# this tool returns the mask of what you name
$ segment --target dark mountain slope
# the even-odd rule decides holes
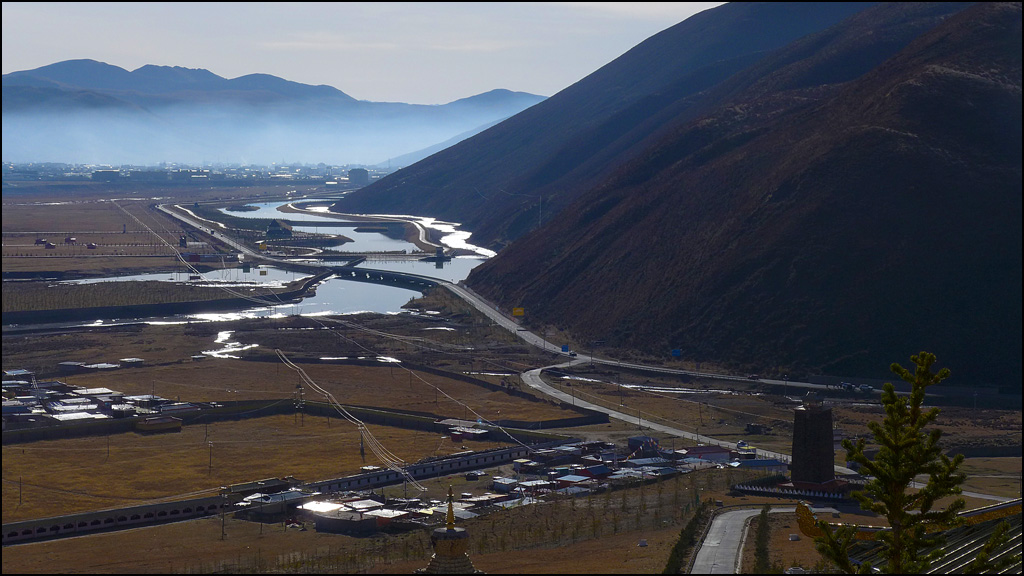
[[[687,358],[771,373],[807,371],[886,378],[886,366],[922,349],[935,352],[963,384],[1016,382],[1021,370],[1021,3],[980,3],[952,17],[861,78],[835,87],[798,80],[830,59],[845,59],[844,46],[855,46],[856,25],[812,51],[799,43],[772,56],[782,65],[737,87],[721,108],[660,140],[538,232],[518,241],[470,275],[469,285],[506,306],[525,306],[530,319],[567,327],[582,340],[599,339],[660,354],[682,347]]]
[[[464,223],[478,242],[504,244],[545,221],[629,157],[632,148],[660,128],[659,117],[666,107],[672,107],[671,117],[678,117],[680,105],[695,115],[715,103],[700,94],[747,67],[768,53],[808,34],[815,33],[869,7],[871,3],[731,3],[699,14],[645,41],[608,65],[540,104],[475,137],[390,176],[350,196],[334,208],[340,211],[419,213]]]

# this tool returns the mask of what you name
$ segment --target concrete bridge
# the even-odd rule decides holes
[[[401,272],[396,272],[349,266],[341,266],[337,267],[330,267],[337,277],[343,279],[415,290],[422,292],[440,284],[441,280],[425,276]]]

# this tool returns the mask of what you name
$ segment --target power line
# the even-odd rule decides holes
[[[313,381],[303,370],[292,362],[279,350],[275,350],[282,362],[287,366],[298,372],[304,381],[313,389],[327,397],[330,403],[335,406],[344,417],[358,427],[364,440],[369,440],[372,450],[384,463],[398,471],[405,473],[398,465],[401,461],[370,435],[363,424],[348,413],[332,395]],[[477,422],[486,423],[500,430],[514,442],[531,451],[531,448],[502,427],[488,420],[465,402],[454,397],[437,386],[429,382],[416,372],[399,363],[400,368],[405,370],[413,377],[477,417]],[[391,338],[416,347],[441,354],[453,354],[452,352],[430,347],[420,343],[434,341],[420,337],[400,336],[369,328],[356,323],[339,319],[330,319],[330,321],[361,331],[385,338]],[[160,240],[186,266],[206,282],[206,279],[198,270],[183,258],[177,249],[156,233],[147,225],[116,202],[113,203],[117,207]],[[379,356],[376,351],[331,329],[315,317],[309,317],[318,325],[372,355]],[[226,286],[214,284],[214,286],[234,296],[263,305],[268,304],[265,300],[255,299],[248,295],[231,290]],[[481,361],[494,366],[505,367],[486,358]]]

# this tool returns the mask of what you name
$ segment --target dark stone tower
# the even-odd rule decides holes
[[[832,415],[831,408],[823,407],[816,394],[810,393],[805,398],[803,406],[795,409],[792,451],[791,478],[793,482],[825,483],[834,479],[834,457]]]

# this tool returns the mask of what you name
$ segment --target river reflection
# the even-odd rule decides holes
[[[379,285],[332,277],[316,286],[315,294],[295,303],[286,303],[275,306],[260,306],[247,310],[189,315],[187,317],[203,320],[235,320],[245,318],[276,317],[295,315],[315,315],[348,314],[361,312],[398,313],[409,300],[421,296],[418,291],[391,286]],[[70,284],[81,284],[102,282],[155,281],[175,282],[188,285],[199,285],[225,288],[225,298],[235,298],[238,294],[234,287],[257,286],[261,288],[282,287],[292,281],[309,277],[309,275],[266,266],[252,268],[250,273],[243,272],[241,268],[208,272],[199,277],[185,273],[159,273],[66,281]],[[397,270],[402,267],[392,264],[387,269],[382,262],[381,269]]]
[[[455,283],[466,279],[473,268],[484,262],[486,258],[475,256],[463,256],[440,262],[417,260],[368,260],[358,267],[415,274],[441,279]]]
[[[342,234],[355,241],[334,247],[343,251],[360,252],[395,251],[405,250],[411,253],[418,250],[417,245],[401,240],[396,240],[375,232],[357,232],[351,227],[317,227],[315,222],[360,222],[372,227],[372,223],[359,220],[347,219],[343,215],[330,212],[328,204],[337,201],[328,199],[304,199],[298,200],[247,204],[246,206],[255,209],[236,211],[220,208],[221,212],[235,217],[287,219],[297,224],[295,229],[306,232],[332,234]],[[441,221],[434,218],[406,215],[372,215],[384,218],[396,218],[409,221],[416,221],[421,226],[442,233],[441,244],[449,248],[470,251],[485,257],[495,256],[495,252],[469,243],[470,232],[458,230],[458,225]],[[279,209],[287,205],[291,205],[302,210],[302,212],[287,212]],[[330,216],[320,214],[335,214]]]
[[[412,253],[420,250],[415,244],[403,240],[391,238],[379,232],[358,231],[353,228],[345,227],[321,227],[304,225],[293,227],[294,230],[308,233],[321,234],[331,234],[342,235],[352,240],[351,242],[346,242],[335,245],[325,246],[325,248],[346,252],[366,253],[371,252],[399,252]]]
[[[294,303],[256,307],[247,310],[197,314],[182,316],[181,320],[168,318],[149,321],[154,323],[196,321],[226,321],[250,318],[355,314],[362,312],[388,314],[401,313],[403,305],[420,296],[419,291],[332,277],[318,284],[314,294]],[[302,213],[282,212],[279,208],[293,202],[300,206],[315,202],[328,203],[332,200],[303,200],[299,201],[279,201],[250,204],[255,210],[236,211],[222,208],[221,212],[235,217],[254,218],[276,218],[308,222],[295,228],[302,231],[342,234],[355,240],[337,247],[342,251],[375,252],[410,252],[418,250],[414,244],[375,232],[355,232],[352,227],[317,226],[315,222],[333,222],[346,221],[343,217],[325,216],[307,211]],[[188,271],[170,272],[68,281],[74,283],[156,280],[225,288],[225,298],[238,296],[232,287],[281,287],[295,280],[306,278],[309,274],[298,273],[269,266],[258,266],[246,271],[241,267],[219,269],[200,274]],[[416,259],[390,259],[386,256],[374,257],[362,263],[361,268],[416,274],[456,283],[467,278],[471,270],[493,253],[465,243],[470,234],[456,231],[456,226],[423,218],[420,224],[443,231],[446,235],[442,242],[451,247],[477,251],[483,256],[460,256],[436,262]],[[311,211],[326,212],[326,206],[318,206]],[[309,263],[323,264],[310,259]]]
[[[296,315],[309,316],[340,315],[363,313],[397,314],[403,311],[402,306],[411,300],[421,296],[419,292],[406,289],[332,278],[320,284],[316,289],[316,294],[299,302],[227,312],[194,314],[186,316],[191,319],[206,321],[229,321],[256,318],[279,318]]]
[[[291,203],[294,201],[276,201],[274,202],[256,203],[244,205],[250,209],[242,210],[232,210],[228,208],[221,208],[219,212],[235,217],[245,218],[278,219],[300,220],[307,221],[323,221],[328,222],[349,221],[341,217],[323,216],[307,213],[303,213],[285,212],[278,209]],[[256,208],[254,211],[250,208]]]

